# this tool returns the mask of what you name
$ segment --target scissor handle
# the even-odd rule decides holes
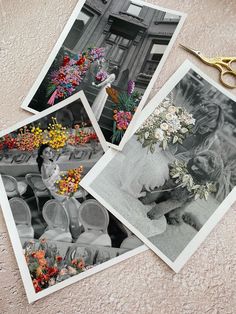
[[[236,58],[230,58],[230,60],[228,62],[229,69],[234,72],[236,72],[236,67],[234,67],[232,67],[232,63],[235,63],[235,66],[236,66]]]
[[[229,88],[236,88],[236,72],[231,70],[222,71],[221,69],[220,78],[220,80],[223,85]],[[234,83],[232,83],[227,81],[226,77],[230,78]]]
[[[236,57],[222,57],[220,61],[216,62],[217,63],[224,67],[228,70],[230,71],[230,70],[234,72],[236,71],[236,67],[235,67],[232,66],[232,63],[235,63],[235,66],[236,66]]]

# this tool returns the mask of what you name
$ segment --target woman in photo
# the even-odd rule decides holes
[[[60,169],[59,167],[54,160],[54,155],[53,151],[50,146],[46,144],[42,144],[39,149],[38,151],[38,155],[37,160],[39,172],[41,173],[42,179],[46,187],[47,187],[51,194],[56,200],[61,201],[65,200],[66,197],[58,194],[56,192],[57,190],[55,185],[56,181],[60,179]]]
[[[38,150],[38,155],[37,160],[39,172],[41,173],[43,182],[53,197],[58,201],[63,203],[67,211],[70,218],[70,228],[73,238],[77,238],[80,233],[80,227],[78,219],[78,212],[80,204],[76,198],[58,194],[57,192],[57,188],[55,184],[60,178],[60,173],[61,175],[60,169],[58,165],[54,160],[54,153],[50,146],[46,144],[42,144]]]
[[[192,134],[189,134],[183,142],[183,144],[170,144],[168,149],[164,150],[159,147],[159,143],[155,144],[155,149],[153,153],[150,153],[149,146],[143,147],[135,134],[126,144],[122,153],[124,156],[125,160],[119,172],[120,176],[122,190],[126,191],[134,197],[138,198],[145,195],[145,191],[150,191],[160,186],[162,186],[169,176],[169,163],[176,159],[182,159],[187,160],[194,154],[210,149],[213,145],[217,143],[217,131],[222,128],[224,121],[223,111],[220,106],[214,103],[207,102],[198,107],[194,112],[192,112],[195,123]]]
[[[95,84],[93,81],[92,85],[100,88],[100,90],[97,95],[93,103],[92,108],[94,114],[97,121],[99,121],[100,118],[106,102],[108,97],[108,95],[106,91],[106,88],[111,87],[111,85],[118,77],[119,73],[119,69],[116,65],[112,70],[110,74],[105,80],[98,84]]]

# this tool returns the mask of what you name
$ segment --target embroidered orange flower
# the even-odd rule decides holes
[[[47,265],[47,262],[45,258],[40,258],[42,259],[38,259],[40,260],[38,261],[40,266],[43,267]]]
[[[118,95],[118,91],[111,87],[107,87],[106,90],[107,93],[111,98],[114,103],[117,104],[119,103]]]
[[[80,262],[78,262],[77,267],[81,269],[85,267],[85,264],[83,260],[80,260]]]
[[[45,257],[45,251],[41,250],[39,250],[35,252],[35,257],[39,259],[41,259]]]
[[[37,266],[36,272],[38,278],[42,273],[42,267],[40,266],[38,268]]]

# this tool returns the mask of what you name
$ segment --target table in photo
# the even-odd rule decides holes
[[[67,150],[58,155],[57,159],[57,163],[61,171],[65,171],[70,169],[74,169],[81,165],[83,166],[83,174],[86,174],[94,165],[100,158],[103,154],[102,146],[99,143],[94,151],[90,144],[85,144],[78,147],[71,147]],[[37,156],[37,152],[23,152],[13,149],[15,150],[10,150],[6,153],[2,155],[2,159],[0,161],[0,173],[10,175],[16,177],[22,177],[29,173],[38,173],[38,166],[36,160]],[[25,154],[24,161],[19,163],[17,160],[20,154]]]

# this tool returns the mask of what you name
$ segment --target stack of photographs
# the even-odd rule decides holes
[[[178,272],[236,199],[234,187],[236,180],[236,139],[235,126],[236,122],[235,99],[187,60],[147,105],[147,98],[184,22],[185,14],[155,6],[142,1],[114,1],[79,1],[40,74],[23,103],[22,108],[36,114],[0,133],[0,188],[2,209],[29,302],[33,302],[47,295],[150,248],[174,270]]]

